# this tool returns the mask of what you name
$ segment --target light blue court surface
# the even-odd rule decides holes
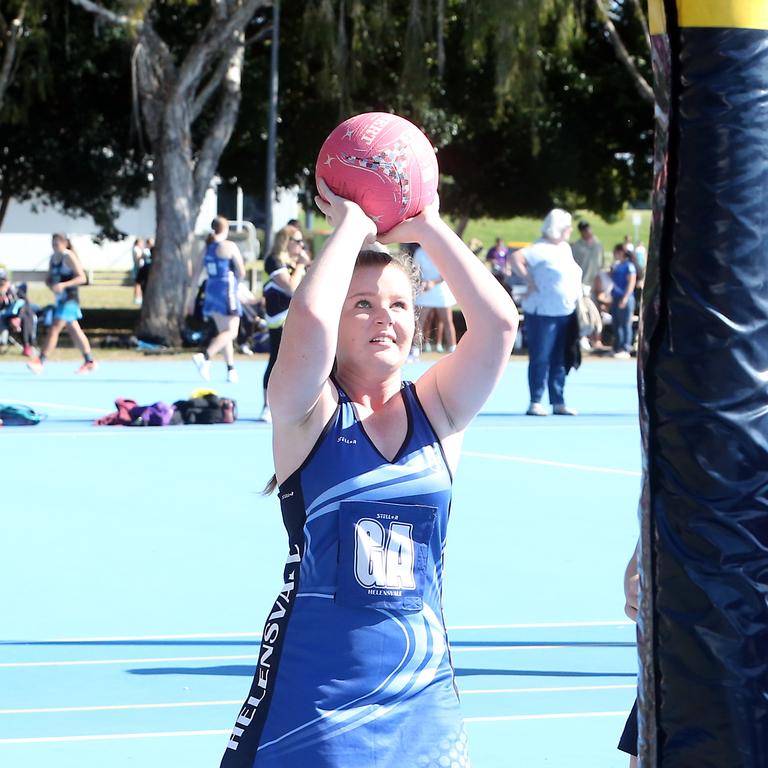
[[[129,428],[92,426],[92,419],[114,410],[115,397],[129,397],[143,403],[184,399],[201,384],[189,359],[105,363],[91,377],[75,377],[73,362],[47,365],[42,377],[31,376],[20,362],[0,364],[0,402],[22,401],[49,415],[38,427],[0,429],[3,486],[0,561],[0,761],[2,768],[216,768],[254,669],[262,623],[281,584],[286,543],[276,498],[259,495],[272,473],[269,426],[258,422],[264,360],[239,361],[240,384],[223,383],[223,364],[214,365],[213,389],[237,400],[240,419],[235,425]],[[494,396],[466,434],[464,455],[456,480],[446,564],[445,609],[474,768],[624,768],[628,759],[615,749],[636,685],[635,629],[623,615],[623,570],[636,542],[640,460],[634,361],[588,361],[567,380],[566,397],[582,416],[538,418],[521,415],[527,404],[526,362],[512,362]],[[415,379],[426,363],[405,369]]]

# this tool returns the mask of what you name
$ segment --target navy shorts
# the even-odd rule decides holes
[[[618,745],[618,749],[633,756],[637,756],[638,752],[638,732],[637,709],[637,699],[636,699],[627,720]]]

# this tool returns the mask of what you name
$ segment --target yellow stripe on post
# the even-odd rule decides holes
[[[763,0],[677,0],[679,21],[679,27],[700,27],[735,28],[768,30],[768,3]]]
[[[667,32],[666,25],[666,21],[663,0],[649,0],[648,5],[648,16],[649,30],[651,35],[665,34]]]
[[[709,28],[768,30],[768,1],[764,0],[677,0],[678,22],[680,28],[700,27]],[[651,34],[663,34],[667,31],[663,0],[649,0],[648,5],[649,26]]]

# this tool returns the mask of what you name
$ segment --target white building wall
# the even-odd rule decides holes
[[[133,267],[131,248],[136,237],[154,237],[155,223],[155,206],[154,195],[146,198],[135,208],[121,210],[116,222],[117,228],[129,234],[125,240],[95,244],[92,239],[98,228],[91,217],[70,217],[54,208],[33,202],[23,203],[11,201],[0,233],[0,265],[12,270],[46,270],[51,250],[51,235],[59,231],[68,235],[86,270],[117,269],[127,270]],[[216,193],[213,188],[208,190],[196,223],[196,233],[206,233],[217,211]]]
[[[289,220],[299,218],[299,202],[298,200],[299,188],[296,186],[288,188],[280,188],[277,190],[276,199],[273,205],[273,234],[286,225]]]

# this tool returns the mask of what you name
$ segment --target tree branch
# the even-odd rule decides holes
[[[272,33],[272,25],[270,24],[262,29],[258,32],[245,39],[245,44],[247,48],[265,39],[270,37]]]
[[[604,5],[602,0],[594,0],[598,17],[603,24],[609,40],[618,58],[626,67],[642,99],[652,105],[655,101],[653,90],[638,69],[633,58],[624,45]]]
[[[197,41],[189,49],[180,68],[174,94],[174,98],[189,99],[196,90],[204,74],[210,66],[211,61],[220,55],[222,47],[232,45],[232,37],[244,29],[259,7],[271,5],[271,0],[239,0],[236,9],[225,19],[219,19],[215,15],[211,18]],[[213,0],[214,3],[220,4],[225,0]],[[239,40],[237,45],[243,44]]]
[[[194,101],[191,112],[191,121],[194,122],[200,114],[221,83],[228,71],[230,66],[231,58],[223,57],[215,71],[204,86],[197,95]]]
[[[122,26],[127,26],[137,30],[140,30],[144,24],[144,17],[136,19],[123,14],[119,14],[109,10],[97,3],[90,0],[70,0],[73,4],[77,5],[90,12],[101,17],[114,24]]]
[[[436,57],[437,61],[438,79],[442,81],[444,74],[446,58],[445,49],[445,0],[437,0],[436,34],[437,52]]]
[[[0,67],[0,111],[3,106],[5,94],[11,79],[11,73],[16,57],[17,46],[18,40],[22,33],[24,17],[26,12],[26,3],[22,3],[18,13],[17,17],[12,20],[5,33],[5,41],[2,65]]]
[[[634,8],[635,14],[642,27],[648,48],[649,53],[651,50],[651,42],[649,28],[647,18],[640,0],[631,0]]]
[[[228,66],[223,82],[222,98],[213,123],[208,132],[198,156],[194,172],[194,205],[200,206],[217,167],[222,153],[230,138],[236,124],[241,95],[241,81],[244,56],[244,34],[240,32],[237,48],[227,62]]]

